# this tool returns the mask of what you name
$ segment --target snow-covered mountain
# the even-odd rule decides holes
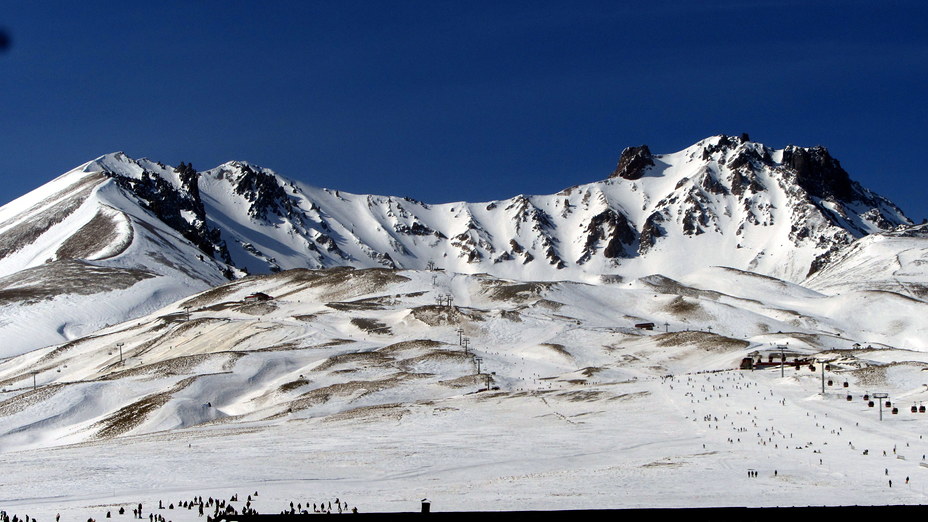
[[[894,231],[877,233],[866,236],[835,252],[829,264],[808,278],[804,284],[810,288],[833,294],[862,290],[893,292],[923,301],[928,295],[928,231],[928,225],[920,224]]]
[[[483,274],[383,269],[292,270],[238,279],[186,298],[158,311],[75,340],[0,361],[0,463],[6,471],[0,488],[5,510],[49,521],[60,512],[65,520],[86,520],[137,503],[180,522],[198,521],[197,510],[153,507],[198,495],[216,498],[261,491],[253,505],[263,513],[278,513],[291,502],[345,497],[365,511],[401,511],[426,496],[443,509],[534,509],[923,503],[924,415],[909,409],[928,400],[924,374],[928,361],[928,327],[918,319],[928,313],[928,302],[889,292],[851,291],[832,297],[792,283],[730,268],[696,270],[680,281],[659,275],[603,284],[510,281]],[[771,360],[785,344],[790,364],[765,370],[738,371],[743,358]],[[888,393],[897,414],[885,408],[885,423],[861,396],[876,391]],[[248,299],[258,291],[274,297],[267,301]],[[748,470],[759,470],[760,478],[744,481]],[[909,475],[915,487],[902,486]]]
[[[798,282],[820,270],[841,249],[868,234],[895,229],[911,223],[895,205],[855,183],[823,147],[774,150],[743,137],[714,136],[674,154],[653,155],[646,146],[625,149],[613,174],[603,181],[572,187],[553,195],[521,196],[493,202],[428,204],[407,198],[352,194],[292,182],[267,169],[236,161],[200,173],[185,163],[175,167],[118,153],[105,155],[0,208],[0,304],[4,319],[0,332],[13,339],[0,356],[71,339],[109,324],[147,313],[187,295],[246,274],[265,274],[293,268],[370,267],[421,269],[433,266],[457,273],[485,273],[516,280],[603,282],[658,273],[677,278],[703,267],[721,265]]]

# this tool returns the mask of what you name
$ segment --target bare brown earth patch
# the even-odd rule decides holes
[[[607,400],[613,401],[617,401],[621,402],[630,401],[641,399],[649,396],[652,393],[648,391],[644,391],[640,392],[636,392],[612,396]]]
[[[80,260],[63,260],[50,262],[40,266],[25,269],[0,279],[0,304],[8,304],[17,303],[30,304],[52,299],[63,294],[90,295],[109,291],[126,289],[143,280],[154,277],[155,274],[143,270],[97,266]]]
[[[249,277],[244,279],[218,286],[194,296],[181,303],[179,307],[189,306],[194,309],[215,305],[235,293],[239,291],[241,287],[250,284]]]
[[[549,310],[556,311],[560,309],[565,305],[559,302],[547,299],[539,299],[532,304],[533,307],[544,308]]]
[[[308,408],[325,403],[334,398],[344,399],[352,396],[357,399],[382,390],[395,387],[403,382],[418,377],[411,374],[398,374],[387,378],[373,381],[352,381],[334,384],[315,389],[302,394],[299,398],[290,402],[290,408],[295,411]]]
[[[329,358],[314,368],[314,371],[323,371],[331,369],[337,366],[348,365],[356,366],[361,365],[370,365],[381,366],[385,365],[393,360],[393,358],[379,351],[370,351],[366,352],[357,352],[337,355]]]
[[[86,258],[103,259],[115,256],[125,251],[132,241],[132,227],[128,225],[129,237],[120,237],[119,223],[115,217],[98,211],[93,218],[67,239],[59,248],[56,253],[57,259]]]
[[[350,270],[343,269],[335,270],[331,269],[320,271],[322,276],[307,282],[307,286],[322,289],[320,297],[323,301],[341,301],[355,297],[376,292],[391,284],[409,281],[407,277],[398,274],[396,270],[373,268],[370,269]]]
[[[539,345],[548,348],[554,352],[558,354],[572,359],[573,357],[570,352],[566,349],[564,345],[560,344],[550,343],[542,343]]]
[[[378,420],[388,419],[399,420],[410,413],[410,410],[400,403],[386,404],[356,408],[328,416],[323,420],[332,422],[337,421],[372,418]]]
[[[44,386],[35,390],[30,390],[16,396],[7,399],[0,402],[0,417],[9,415],[20,412],[28,407],[45,401],[53,396],[63,389],[67,385],[61,384],[53,384]]]
[[[403,351],[421,349],[434,349],[445,345],[445,343],[427,339],[419,339],[415,340],[404,341],[385,346],[377,350],[379,353],[395,355]]]
[[[701,306],[696,302],[688,301],[681,296],[676,296],[669,304],[664,307],[664,309],[678,317],[691,317],[697,314],[697,312],[701,311]]]
[[[549,289],[553,288],[559,284],[555,282],[538,282],[508,283],[496,280],[483,281],[484,287],[483,292],[490,298],[494,300],[520,302],[524,302],[536,298]]]
[[[304,378],[300,378],[283,384],[278,387],[276,391],[279,393],[287,393],[307,385],[311,384],[311,381]]]
[[[438,384],[444,386],[457,389],[458,388],[468,388],[478,386],[485,386],[485,377],[481,375],[467,375],[451,379],[438,381]]]
[[[48,363],[56,360],[74,348],[92,340],[96,338],[95,336],[88,336],[65,343],[52,350],[37,361],[36,365]],[[0,384],[5,384],[5,382],[0,382]]]
[[[889,369],[895,367],[909,367],[923,371],[928,365],[920,362],[894,362],[886,364],[870,366],[863,368],[852,370],[849,373],[857,380],[857,384],[863,386],[886,386],[889,384],[888,373]]]
[[[572,402],[593,402],[614,397],[612,395],[602,391],[586,390],[578,390],[574,391],[560,392],[555,397],[566,399]]]
[[[383,310],[387,308],[387,305],[391,304],[393,300],[393,296],[379,296],[360,299],[352,301],[326,303],[326,306],[340,311],[360,311]]]
[[[142,424],[149,415],[169,402],[175,393],[184,389],[197,379],[197,375],[182,380],[164,392],[149,395],[133,403],[123,407],[105,419],[92,425],[90,429],[96,429],[95,438],[102,439],[113,438],[132,430]]]
[[[59,223],[65,220],[84,203],[97,184],[105,179],[104,174],[93,174],[86,177],[79,182],[35,205],[22,214],[34,214],[31,220],[21,222],[5,230],[0,237],[0,260],[31,244],[40,236]]]
[[[716,291],[696,289],[682,284],[677,281],[662,275],[652,275],[644,277],[639,280],[649,286],[657,292],[665,294],[675,294],[678,296],[684,296],[694,298],[704,298],[713,300],[717,300],[726,295]]]
[[[685,331],[683,332],[674,332],[659,334],[653,337],[657,340],[657,346],[666,347],[690,345],[694,345],[701,349],[712,351],[727,351],[741,349],[748,347],[750,343],[744,340],[731,338],[711,333],[698,331]]]
[[[484,321],[483,312],[469,308],[452,306],[424,305],[410,309],[410,315],[414,318],[430,326],[452,325],[456,325],[466,321]]]
[[[374,334],[388,335],[392,333],[392,330],[384,323],[378,320],[370,318],[352,318],[350,321],[352,325],[366,332]]]
[[[222,360],[222,371],[230,371],[238,360],[246,354],[235,352],[220,352],[222,353],[199,354],[176,357],[115,372],[102,377],[101,380],[115,380],[127,377],[145,375],[167,376],[192,374],[198,365],[214,360]]]
[[[245,303],[235,308],[240,312],[249,315],[260,316],[276,311],[278,308],[277,304],[273,301],[266,301],[262,302]]]
[[[276,345],[257,349],[250,351],[259,352],[289,351],[308,349],[312,348],[312,347],[304,345],[298,342],[287,342],[280,344]]]

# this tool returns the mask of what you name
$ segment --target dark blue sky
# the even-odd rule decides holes
[[[623,147],[647,143],[655,153],[674,152],[710,135],[750,133],[752,139],[777,148],[790,144],[827,146],[855,180],[897,202],[915,221],[928,216],[925,146],[928,141],[928,3],[920,1],[813,1],[483,2],[354,2],[344,0],[328,2],[161,1],[157,2],[7,2],[0,10],[0,22],[13,44],[0,58],[0,202],[7,202],[71,168],[113,150],[174,164],[185,161],[202,170],[230,160],[248,160],[310,184],[355,192],[408,196],[429,202],[501,199],[521,193],[542,194],[607,177]]]

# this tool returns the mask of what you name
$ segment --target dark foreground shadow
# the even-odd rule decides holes
[[[566,521],[615,522],[653,522],[663,520],[694,522],[705,521],[760,522],[783,522],[791,520],[831,520],[838,521],[863,520],[879,520],[873,517],[892,517],[896,520],[923,520],[928,513],[928,506],[908,505],[902,506],[789,507],[785,508],[699,508],[653,509],[588,510],[524,511],[441,512],[369,513],[285,515],[220,515],[217,521],[236,522],[309,522],[333,518],[372,522],[412,521],[417,522],[537,522],[547,519],[554,519]]]

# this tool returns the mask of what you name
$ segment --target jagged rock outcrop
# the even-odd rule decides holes
[[[188,263],[201,268],[213,260],[227,273],[261,274],[294,268],[365,267],[425,268],[428,261],[448,271],[485,272],[508,278],[601,280],[604,274],[633,278],[660,270],[672,276],[705,265],[722,265],[798,281],[829,264],[835,251],[868,234],[910,223],[903,213],[890,202],[855,183],[823,147],[771,149],[744,136],[712,136],[674,154],[653,155],[647,146],[626,147],[610,179],[569,188],[553,195],[517,196],[506,200],[477,203],[460,202],[430,205],[408,198],[354,194],[299,185],[265,168],[234,161],[201,173],[185,162],[174,168],[117,154],[105,156],[85,166],[80,175],[101,172],[101,180],[113,179],[129,200],[134,200],[161,225],[175,231],[199,251]],[[10,226],[16,237],[0,244],[12,259],[20,243],[60,224],[66,214],[42,228],[31,231]],[[67,203],[72,214],[82,200]],[[102,244],[99,251],[116,252]]]
[[[636,180],[641,178],[648,167],[654,166],[654,162],[650,151],[647,145],[642,145],[635,147],[628,147],[622,151],[616,168],[610,176],[611,179],[617,177],[628,180]]]
[[[243,197],[250,202],[248,212],[251,217],[258,219],[267,219],[269,214],[273,214],[279,217],[290,217],[293,212],[293,206],[286,192],[279,182],[279,178],[275,175],[260,169],[253,169],[249,164],[240,164],[240,173],[234,184],[235,193]]]
[[[231,261],[225,244],[220,237],[220,231],[207,225],[204,206],[200,196],[198,184],[198,174],[192,167],[182,162],[175,170],[181,182],[181,186],[177,187],[162,176],[144,169],[139,177],[132,177],[112,172],[108,174],[119,186],[139,199],[142,206],[150,211],[160,220],[178,232],[203,252],[212,257],[227,263]]]
[[[630,249],[635,243],[637,236],[636,232],[624,215],[611,209],[607,209],[591,218],[584,231],[586,238],[581,256],[577,259],[577,264],[581,265],[587,262],[596,254],[597,250],[601,247],[603,257],[610,259],[626,257],[631,255]]]

